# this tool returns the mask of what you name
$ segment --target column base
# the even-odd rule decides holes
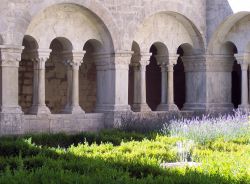
[[[51,114],[50,110],[49,109],[46,105],[41,105],[35,106],[35,105],[31,107],[29,111],[29,114],[35,115],[46,114]]]
[[[113,112],[122,112],[131,111],[131,107],[128,105],[113,105],[107,104],[103,104],[101,105],[97,105],[95,109],[95,112],[98,113]]]
[[[233,104],[229,103],[220,103],[222,104],[216,103],[187,103],[185,104],[184,105],[184,106],[182,110],[187,111],[197,111],[195,112],[200,111],[210,111],[225,112],[229,112],[233,110]]]
[[[157,111],[179,111],[178,107],[174,104],[161,104],[157,107]]]
[[[249,112],[250,108],[250,105],[248,104],[243,104],[239,105],[238,109],[245,112]]]
[[[132,111],[135,112],[150,112],[151,110],[147,104],[146,103],[144,104],[132,104],[131,107]]]
[[[65,114],[85,114],[85,111],[79,106],[66,106],[65,109],[60,113]]]
[[[0,109],[0,113],[13,114],[23,114],[23,113],[20,106],[12,106],[14,107],[8,106],[1,106]]]

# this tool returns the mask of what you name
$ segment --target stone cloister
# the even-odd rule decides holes
[[[249,70],[250,58],[250,15],[247,11],[234,13],[227,0],[207,0],[188,1],[178,0],[150,1],[142,0],[125,2],[121,1],[101,0],[57,0],[53,1],[47,0],[25,1],[3,0],[3,6],[0,10],[0,74],[1,80],[0,91],[0,135],[40,132],[64,132],[95,131],[105,128],[115,127],[115,123],[122,113],[136,113],[143,114],[157,113],[209,111],[225,112],[237,108],[249,110],[250,90],[250,74]],[[223,5],[223,10],[217,11]]]

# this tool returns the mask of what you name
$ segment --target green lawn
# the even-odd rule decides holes
[[[204,144],[196,144],[191,151],[193,161],[203,163],[200,167],[195,168],[161,169],[160,164],[164,162],[174,162],[179,161],[177,150],[177,142],[185,139],[154,134],[127,133],[120,131],[106,131],[99,133],[85,133],[67,136],[63,134],[51,135],[38,135],[15,138],[0,138],[0,183],[12,184],[13,183],[25,183],[29,184],[34,183],[56,183],[61,184],[65,183],[108,184],[134,184],[132,183],[153,184],[178,184],[215,184],[226,183],[230,184],[237,183],[241,184],[246,183],[250,183],[250,136],[246,135],[235,139],[225,141],[222,137]]]

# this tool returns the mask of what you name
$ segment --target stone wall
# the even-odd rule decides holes
[[[19,64],[19,104],[21,107],[23,112],[26,113],[27,113],[32,104],[33,90],[33,70],[34,72],[33,62],[29,60],[22,60]]]
[[[79,101],[80,105],[85,112],[88,113],[93,113],[95,109],[96,105],[96,67],[93,61],[89,60],[87,61],[85,61],[81,66],[79,72],[79,91],[80,89],[79,96]]]
[[[23,134],[32,133],[59,133],[63,132],[68,133],[77,133],[87,131],[98,131],[102,129],[104,129],[104,115],[102,114],[90,114],[84,115],[57,115],[43,116],[39,117],[32,115],[27,115],[23,116],[23,121],[21,126],[21,130]]]
[[[67,100],[67,68],[65,64],[60,60],[56,59],[51,59],[46,62],[46,81],[45,85],[46,93],[45,92],[46,100],[46,105],[48,106],[52,113],[60,113],[64,108],[66,104]]]

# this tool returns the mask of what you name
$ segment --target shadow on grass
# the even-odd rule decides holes
[[[235,181],[229,178],[224,178],[219,175],[211,175],[197,172],[188,169],[185,174],[174,170],[166,170],[162,169],[157,165],[152,165],[145,163],[137,163],[126,160],[121,161],[105,160],[97,157],[95,158],[89,158],[86,156],[78,156],[62,150],[60,151],[46,146],[36,146],[21,138],[4,138],[0,140],[0,183],[53,183],[68,183],[109,184],[159,184],[164,183],[171,184],[221,184],[246,183],[244,180],[240,181]],[[37,145],[43,141],[48,145],[46,141],[53,140],[57,135],[47,136],[47,140],[44,140],[45,135],[32,136]],[[57,140],[52,144],[60,143],[63,141],[63,137]],[[68,136],[70,140],[70,137],[77,142],[72,143],[79,143],[77,138],[72,138],[75,136]],[[67,147],[72,141],[68,141],[66,145]],[[113,142],[105,140],[99,142]],[[90,142],[94,141],[96,139],[89,139]],[[140,139],[143,137],[138,137],[136,138]]]

